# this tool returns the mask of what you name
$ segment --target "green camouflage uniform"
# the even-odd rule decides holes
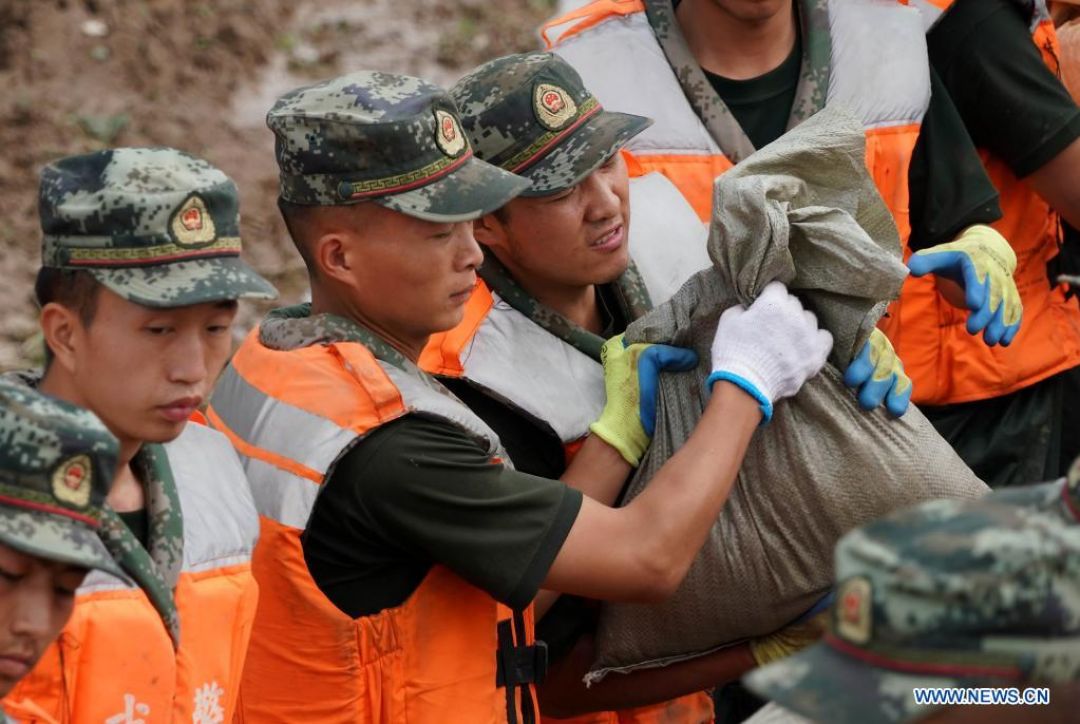
[[[147,307],[168,308],[244,298],[270,299],[277,295],[274,287],[241,260],[237,187],[224,173],[204,161],[177,150],[165,148],[118,148],[65,158],[48,165],[42,172],[39,204],[43,234],[43,267],[68,271],[83,270],[124,299]],[[177,489],[162,445],[144,443],[130,464],[144,488],[150,525],[148,547],[142,545],[114,511],[104,505],[101,520],[101,538],[126,575],[141,587],[158,612],[176,645],[179,640],[179,622],[173,594],[183,562],[183,524]],[[17,373],[6,377],[33,388],[40,381],[40,373]]]
[[[219,170],[204,161],[177,150],[165,148],[118,148],[65,158],[46,166],[42,172],[39,202],[43,239],[43,268],[84,270],[112,291],[130,301],[149,307],[174,307],[242,298],[270,299],[277,295],[273,287],[240,259],[238,197],[235,184]]]
[[[462,125],[478,157],[529,180],[532,184],[523,196],[548,196],[580,183],[619,150],[628,140],[652,124],[649,118],[605,110],[583,84],[577,71],[556,54],[536,52],[502,57],[486,63],[463,77],[450,91],[462,112]],[[598,361],[604,340],[579,326],[527,294],[492,254],[487,254],[479,275],[498,296],[545,330]],[[633,263],[613,286],[618,300],[628,318],[633,320],[651,310],[651,299]]]
[[[275,133],[275,148],[280,174],[280,196],[285,201],[308,206],[338,206],[370,201],[405,214],[428,221],[449,223],[472,220],[499,207],[526,187],[527,183],[474,158],[472,148],[462,131],[457,107],[445,91],[418,78],[366,70],[296,89],[279,98],[267,115],[267,125]]]
[[[977,502],[936,500],[883,518],[847,534],[836,549],[837,597],[831,616],[831,632],[821,644],[751,673],[744,680],[752,690],[805,717],[827,723],[904,722],[931,715],[934,708],[915,704],[913,687],[1021,687],[1080,681],[1080,467],[1074,467],[1073,477],[1021,490],[996,492]]]
[[[677,22],[671,0],[644,0],[648,21],[691,106],[727,157],[736,164],[754,152],[753,145],[711,84],[690,50]],[[799,14],[802,43],[802,63],[795,98],[787,126],[788,131],[826,106],[831,60],[831,44],[827,0],[799,0]]]

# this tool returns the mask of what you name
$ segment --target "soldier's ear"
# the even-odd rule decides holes
[[[490,248],[503,248],[506,244],[507,230],[499,212],[493,212],[476,219],[473,223],[474,237],[478,243]]]
[[[76,365],[79,332],[84,328],[78,312],[56,302],[49,302],[41,309],[40,324],[46,346],[52,358],[51,365],[59,365],[69,373],[74,373]]]

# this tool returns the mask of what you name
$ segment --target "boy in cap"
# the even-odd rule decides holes
[[[717,381],[699,429],[643,495],[624,509],[609,509],[560,482],[515,472],[492,429],[415,364],[430,335],[459,324],[482,258],[469,222],[502,206],[528,183],[475,158],[449,94],[417,78],[363,71],[292,91],[278,100],[266,119],[276,136],[282,210],[291,234],[310,269],[312,303],[272,313],[242,345],[216,387],[209,418],[232,439],[244,459],[261,515],[261,536],[254,563],[263,594],[244,681],[244,715],[260,722],[462,722],[496,724],[537,721],[533,686],[546,669],[545,649],[533,640],[533,599],[541,587],[604,598],[649,599],[667,595],[679,584],[729,490],[751,434],[762,417],[759,401],[729,382]],[[720,322],[729,343],[719,343],[712,363],[719,374],[757,375],[761,401],[792,394],[821,366],[832,340],[779,284],[749,310],[738,309]],[[626,477],[630,466],[604,441],[640,436],[637,360],[646,350],[608,345],[609,425],[602,436],[588,439],[564,479],[607,486]],[[768,340],[758,341],[760,325],[777,328]]]
[[[15,684],[31,670],[70,618],[77,591],[91,570],[123,579],[124,574],[99,538],[99,532],[111,513],[104,501],[113,479],[118,452],[117,441],[92,413],[16,384],[0,380],[0,696],[7,696]],[[29,700],[6,702],[0,714],[7,721],[54,721]]]
[[[61,637],[13,694],[33,699],[58,719],[79,721],[178,720],[204,722],[231,718],[258,591],[249,566],[258,520],[242,468],[226,438],[203,425],[187,423],[203,401],[231,350],[230,330],[239,298],[272,298],[274,288],[241,261],[237,191],[230,178],[204,161],[168,148],[121,148],[65,158],[47,166],[42,173],[40,208],[43,233],[43,265],[36,286],[48,355],[44,374],[22,377],[41,391],[92,410],[119,440],[118,471],[107,498],[116,515],[104,529],[105,539],[130,581],[104,576],[79,590],[74,614]]]
[[[747,675],[747,686],[799,716],[772,707],[759,713],[760,721],[815,721],[835,723],[934,721],[1073,722],[1080,699],[1080,473],[1069,478],[1020,490],[998,491],[976,502],[933,501],[881,519],[852,532],[839,542],[836,552],[838,590],[830,632],[821,644]],[[916,700],[915,688],[970,689],[985,687],[1050,687],[1050,705],[998,707],[960,705],[941,710]]]
[[[469,73],[450,90],[463,114],[463,126],[479,157],[531,181],[531,187],[503,207],[474,221],[474,234],[486,251],[480,282],[466,308],[465,318],[455,329],[433,336],[421,362],[497,432],[518,469],[540,476],[559,477],[602,410],[605,398],[600,353],[604,338],[622,333],[630,322],[650,310],[651,302],[662,302],[695,272],[709,264],[703,244],[679,246],[682,228],[697,241],[705,231],[672,184],[657,174],[630,182],[621,147],[652,123],[648,118],[604,110],[566,61],[551,53],[528,53],[496,59]],[[567,712],[654,702],[732,679],[775,651],[766,641],[733,647],[692,662],[607,679],[586,689],[578,676],[562,676],[559,670],[541,689],[545,710]],[[538,635],[552,647],[553,660],[562,658],[577,636],[590,629],[591,613],[578,601],[563,599],[538,625]],[[712,700],[700,693],[635,712],[626,710],[608,715],[613,721],[706,721],[712,718]],[[880,404],[891,384],[870,383],[896,359],[882,354],[861,382],[879,387],[875,405]],[[621,451],[629,463],[636,464],[649,440],[645,435]],[[613,505],[623,481],[607,489],[586,491],[599,501]],[[587,658],[588,641],[582,641],[571,659]],[[680,206],[692,218],[687,228],[676,219]],[[648,259],[641,273],[630,257],[640,255]],[[661,223],[641,222],[660,207]]]

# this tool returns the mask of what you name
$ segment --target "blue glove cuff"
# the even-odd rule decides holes
[[[764,425],[770,421],[773,413],[773,404],[757,387],[743,377],[727,371],[715,371],[706,379],[705,384],[710,393],[715,382],[723,380],[734,384],[752,397],[758,402],[763,418],[760,424]]]

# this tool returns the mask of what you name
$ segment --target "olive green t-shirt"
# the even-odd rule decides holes
[[[413,414],[384,425],[368,435],[342,457],[323,485],[302,538],[305,560],[318,587],[340,610],[355,618],[400,605],[412,595],[433,565],[441,564],[506,605],[517,608],[527,606],[537,592],[579,513],[583,495],[558,481],[517,472],[492,462],[487,451],[464,431],[444,421]]]

